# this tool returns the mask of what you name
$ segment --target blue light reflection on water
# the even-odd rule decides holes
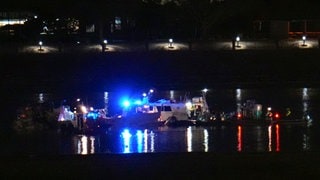
[[[144,129],[145,130],[135,129],[126,128],[124,129],[106,133],[108,134],[88,135],[76,135],[72,138],[68,139],[73,142],[67,144],[65,139],[63,148],[64,150],[60,151],[61,153],[72,154],[83,154],[106,153],[146,153],[155,152],[155,138],[156,132],[155,134],[152,130]],[[68,151],[68,149],[75,149],[72,151]],[[63,137],[64,140],[66,137]],[[65,146],[69,146],[69,148]]]
[[[312,126],[288,124],[274,124],[272,125],[236,125],[204,127],[197,126],[183,127],[161,127],[154,129],[130,129],[115,131],[110,131],[105,134],[87,135],[69,135],[49,134],[40,136],[36,135],[28,136],[24,135],[19,137],[13,136],[15,140],[3,140],[0,151],[2,155],[7,154],[75,154],[83,155],[116,153],[114,154],[133,153],[147,153],[170,152],[220,152],[224,153],[233,152],[293,152],[320,151],[320,144],[318,143],[320,136],[319,125]]]
[[[154,135],[153,131],[149,131],[148,129],[143,130],[131,129],[126,128],[121,131],[120,141],[122,141],[120,143],[122,147],[120,153],[143,153],[154,152]]]
[[[146,129],[142,130],[138,129],[125,129],[115,132],[111,135],[88,136],[82,135],[81,140],[81,146],[76,146],[76,154],[83,154],[106,153],[143,153],[166,152],[253,152],[291,152],[312,151],[319,150],[319,147],[314,145],[315,142],[311,142],[313,138],[310,132],[309,127],[297,125],[286,125],[272,124],[274,125],[233,126],[199,127],[194,126],[174,128],[164,127],[152,130]],[[100,144],[96,142],[99,140]]]
[[[123,140],[123,146],[122,144],[123,148],[123,153],[130,153],[131,139],[132,136],[128,129],[125,129],[121,134],[121,136]]]

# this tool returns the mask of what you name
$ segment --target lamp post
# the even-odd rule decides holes
[[[240,47],[240,37],[238,35],[236,38],[236,47]]]
[[[306,46],[306,36],[304,35],[303,34],[302,39],[303,43],[302,46]]]
[[[173,48],[173,39],[171,37],[169,40],[169,48]]]
[[[109,42],[105,39],[104,41],[103,39],[103,51],[107,50],[109,48],[106,47],[108,43]]]
[[[39,41],[38,45],[39,43],[39,51],[42,51],[42,47],[43,43],[42,41]]]

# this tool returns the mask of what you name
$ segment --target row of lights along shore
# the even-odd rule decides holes
[[[102,46],[102,50],[104,51],[108,50],[107,43],[108,45],[108,41],[105,39],[104,41],[103,39]],[[236,48],[240,48],[241,47],[240,44],[240,38],[238,35],[235,39],[235,46]],[[168,41],[169,45],[168,43],[168,48],[173,49],[174,47],[173,43],[173,39],[171,37]],[[302,46],[307,46],[306,41],[307,39],[305,35],[303,35],[302,38]],[[38,42],[39,47],[39,51],[43,51],[43,42],[41,41]]]
[[[241,47],[240,44],[240,38],[238,35],[236,38],[236,43],[235,47],[240,48]],[[302,38],[302,46],[307,46],[306,41],[306,35],[303,35]]]
[[[107,50],[108,50],[107,43],[108,45],[108,42],[105,38],[102,42],[102,48],[103,52]],[[37,50],[42,51],[44,50],[43,47],[43,42],[41,41],[38,42],[39,47],[40,48]],[[169,46],[167,47],[171,48],[174,48],[173,44],[173,40],[171,37],[169,40]],[[81,43],[79,41],[78,40],[77,44]]]

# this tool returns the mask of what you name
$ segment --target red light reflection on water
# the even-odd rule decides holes
[[[279,152],[280,150],[280,135],[279,130],[279,126],[277,123],[276,128],[276,151]]]
[[[269,125],[268,130],[268,140],[269,138],[268,148],[269,152],[273,151],[273,147],[275,147],[275,151],[278,152],[280,151],[280,134],[279,129],[280,129],[278,124],[276,124],[275,127],[275,133],[273,130],[274,125],[273,127],[273,125]],[[275,139],[274,137],[275,134]]]
[[[238,129],[237,132],[237,141],[238,139],[237,151],[240,152],[242,151],[242,127],[239,125],[237,129]]]

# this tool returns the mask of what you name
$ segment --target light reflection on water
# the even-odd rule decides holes
[[[269,125],[268,128],[268,150],[269,152],[274,151],[279,152],[280,150],[280,141],[279,126],[277,123],[275,126]]]
[[[319,147],[312,147],[310,135],[307,126],[272,124],[274,125],[263,125],[245,126],[241,125],[235,126],[197,127],[196,126],[173,128],[164,127],[153,130],[147,130],[127,129],[109,134],[93,136],[82,135],[72,139],[77,143],[70,144],[77,144],[75,154],[113,153],[144,153],[167,152],[282,152],[294,152],[315,150]],[[97,143],[98,138],[103,144]]]
[[[238,142],[237,147],[237,151],[241,152],[242,150],[242,128],[240,125],[238,126],[237,137]]]
[[[320,146],[318,142],[320,137],[319,126],[313,126],[289,124],[274,124],[272,125],[236,125],[203,127],[198,126],[182,127],[162,127],[155,129],[126,129],[119,131],[109,131],[105,134],[87,135],[63,135],[55,133],[46,135],[18,136],[12,136],[10,141],[3,139],[1,145],[0,154],[76,154],[83,155],[113,153],[147,153],[170,152],[241,152],[292,152],[315,151],[320,151]]]
[[[77,149],[76,154],[83,154],[81,155],[94,154],[95,152],[95,137],[93,136],[79,135],[81,136],[77,136],[73,139],[78,142],[76,142],[77,146],[76,151]]]

